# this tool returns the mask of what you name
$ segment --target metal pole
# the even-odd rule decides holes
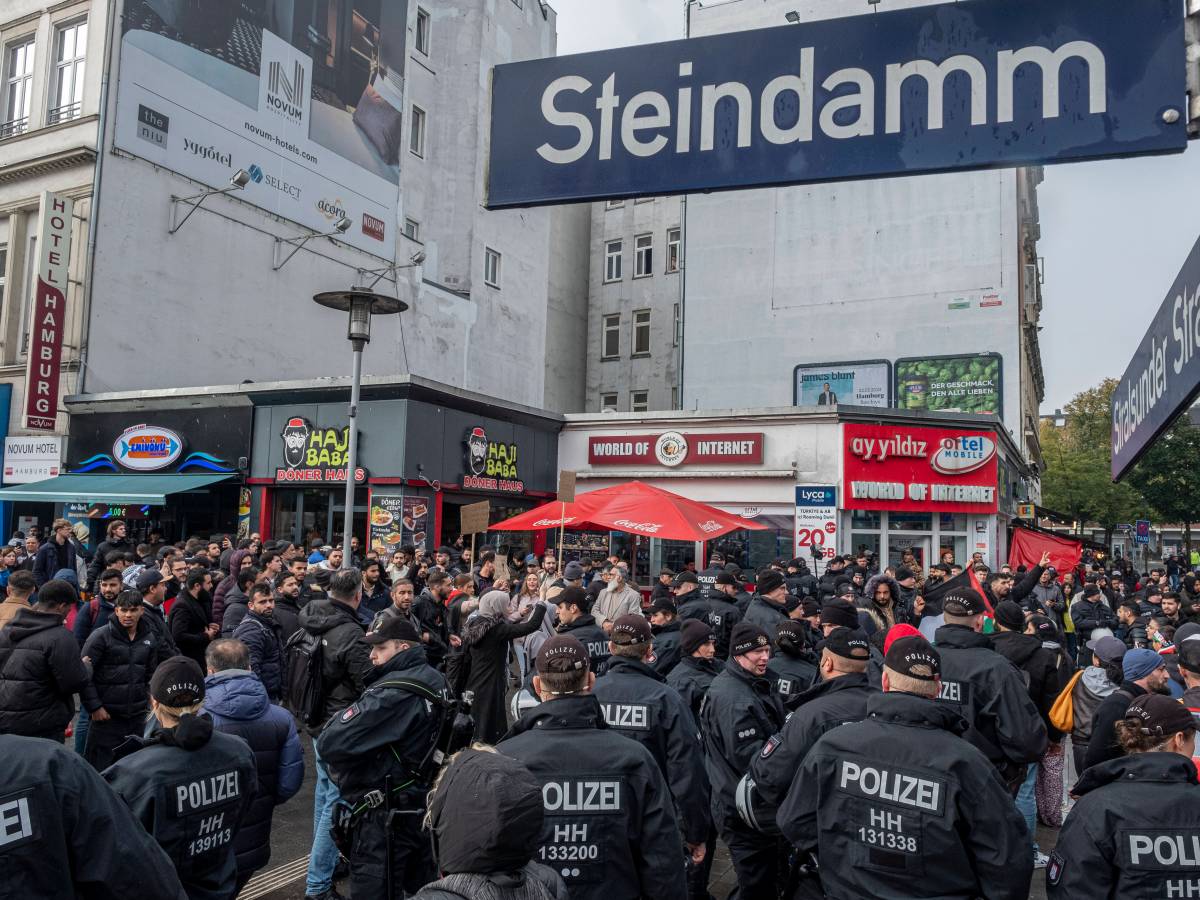
[[[355,473],[357,458],[357,430],[356,425],[357,407],[359,402],[362,365],[362,357],[365,341],[355,340],[352,342],[353,352],[353,367],[349,413],[349,427],[344,518],[343,545],[343,569],[352,567],[351,541],[353,530],[353,516],[355,485]]]

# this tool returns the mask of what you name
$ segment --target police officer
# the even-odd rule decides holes
[[[866,672],[869,656],[869,645],[864,632],[837,626],[825,640],[821,652],[818,683],[800,695],[795,709],[780,732],[771,737],[750,764],[749,774],[763,809],[776,809],[784,799],[803,760],[816,741],[829,730],[845,723],[860,721],[866,717],[868,699],[874,692],[868,683]]]
[[[941,656],[941,699],[963,715],[970,727],[964,736],[986,755],[1013,789],[1025,781],[1027,765],[1040,759],[1048,744],[1047,732],[1037,708],[1031,699],[1020,672],[1006,659],[992,649],[989,637],[981,633],[986,609],[982,597],[974,591],[952,591],[943,597],[945,624],[935,632],[935,641]]]
[[[716,657],[722,661],[728,657],[729,639],[732,629],[742,617],[736,606],[737,581],[729,572],[722,572],[717,575],[713,586],[705,591],[694,591],[686,595],[688,599],[679,605],[679,617],[682,622],[691,619],[703,621],[711,628],[715,636]]]
[[[710,588],[715,584],[716,577],[720,574],[724,572],[725,561],[724,556],[720,553],[715,552],[710,555],[707,567],[696,575],[699,584],[702,590]]]
[[[711,805],[714,823],[728,847],[738,881],[738,897],[747,900],[776,897],[784,850],[778,838],[757,832],[744,824],[737,813],[735,795],[738,784],[767,739],[781,729],[784,721],[784,708],[766,675],[771,649],[770,638],[763,629],[751,623],[741,622],[733,630],[731,637],[731,656],[724,669],[713,681],[701,709],[701,729],[704,742],[706,768],[712,791]]]
[[[646,615],[650,620],[653,637],[653,669],[665,678],[679,662],[681,656],[680,637],[681,624],[678,620],[676,607],[674,601],[669,599],[656,600],[647,610]]]
[[[1089,767],[1073,790],[1079,798],[1064,824],[1045,872],[1048,898],[1077,898],[1200,897],[1200,793],[1194,761],[1197,722],[1185,706],[1163,695],[1148,694],[1137,697],[1116,727],[1125,756]]]
[[[171,860],[91,766],[60,743],[37,738],[0,734],[0,756],[4,761],[4,774],[0,786],[0,857],[4,873],[0,894],[5,900],[34,897],[44,900],[75,900],[78,896],[105,900],[126,900],[134,896],[182,900],[186,897]]]
[[[591,671],[599,672],[607,661],[610,653],[608,636],[591,615],[592,601],[585,590],[577,586],[567,586],[555,598],[558,623],[557,632],[564,635],[569,635],[581,642],[589,654]]]
[[[159,664],[150,681],[151,711],[158,725],[149,738],[132,737],[117,750],[118,760],[101,774],[172,860],[187,895],[192,900],[227,900],[235,890],[237,878],[233,838],[257,791],[257,771],[252,751],[241,738],[215,731],[210,718],[198,716],[205,695],[204,674],[194,659],[176,655]]]
[[[767,632],[769,638],[774,641],[778,626],[789,619],[786,607],[789,597],[785,580],[781,573],[773,569],[760,574],[756,587],[756,593],[747,608],[743,621],[757,626]]]
[[[607,727],[598,699],[591,693],[597,679],[589,669],[589,654],[578,640],[569,635],[557,635],[544,642],[537,655],[534,687],[543,703],[527,711],[497,746],[497,750],[524,763],[540,783],[545,817],[541,845],[533,858],[555,869],[566,883],[572,900],[682,900],[687,895],[683,868],[679,859],[679,830],[668,787],[650,750]]]
[[[671,584],[671,589],[678,608],[682,617],[684,606],[694,602],[702,602],[705,598],[705,591],[700,588],[697,574],[689,571],[683,571],[677,575]]]
[[[698,721],[702,701],[712,682],[722,669],[716,659],[716,636],[706,622],[693,619],[684,622],[681,628],[681,662],[667,676],[667,684],[675,689]]]
[[[614,622],[610,643],[611,656],[605,674],[597,680],[593,692],[599,701],[609,727],[637,741],[650,750],[669,785],[679,816],[684,838],[696,864],[703,862],[705,838],[709,830],[708,789],[699,734],[691,711],[662,675],[647,663],[652,652],[651,629],[642,615],[627,613]]]
[[[777,816],[782,833],[802,851],[815,850],[820,862],[820,877],[826,897],[842,900],[867,897],[911,898],[946,897],[1027,900],[1033,866],[1026,829],[1002,780],[980,751],[959,737],[968,725],[952,707],[936,702],[941,686],[942,661],[937,651],[920,636],[896,639],[886,653],[882,693],[868,698],[866,720],[834,728],[820,738],[805,758]]]
[[[343,711],[332,716],[318,739],[317,748],[343,798],[341,825],[350,840],[349,860],[352,891],[355,900],[391,900],[416,891],[435,876],[427,840],[422,836],[421,823],[427,793],[436,767],[432,762],[443,719],[450,707],[451,696],[444,676],[428,665],[418,632],[408,621],[389,616],[362,639],[369,644],[373,668],[362,696]]]
[[[797,620],[789,620],[780,624],[777,629],[776,646],[778,651],[768,663],[768,676],[772,681],[786,708],[790,710],[796,708],[798,696],[812,685],[817,675],[816,657],[806,643],[806,628],[804,622]]]

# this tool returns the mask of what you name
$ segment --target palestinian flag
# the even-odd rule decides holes
[[[925,589],[922,594],[927,604],[932,604],[940,613],[945,597],[952,594],[973,594],[978,596],[982,601],[987,611],[988,618],[992,618],[994,613],[992,606],[985,592],[975,576],[973,569],[968,567],[960,574]]]

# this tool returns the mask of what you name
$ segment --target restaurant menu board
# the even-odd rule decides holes
[[[425,498],[395,494],[372,493],[369,526],[369,543],[372,549],[381,554],[388,554],[402,546],[412,545],[418,553],[426,550],[429,508]]]
[[[609,536],[607,532],[591,532],[564,530],[562,547],[563,557],[565,561],[589,559],[595,562],[603,561],[609,554]]]

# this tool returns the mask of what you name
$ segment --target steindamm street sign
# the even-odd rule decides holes
[[[1048,163],[1183,151],[1187,140],[1184,5],[1180,0],[973,0],[496,66],[493,72],[487,207],[495,208]]]

